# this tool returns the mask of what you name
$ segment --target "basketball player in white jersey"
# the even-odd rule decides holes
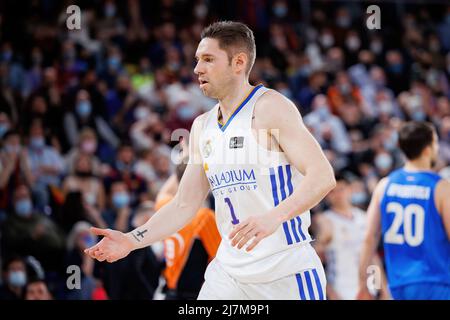
[[[200,87],[205,95],[217,99],[218,103],[212,110],[198,117],[192,125],[189,147],[189,162],[174,199],[163,207],[144,225],[126,234],[115,230],[93,229],[94,234],[105,236],[99,243],[86,250],[87,254],[101,261],[113,262],[126,256],[130,251],[147,246],[178,231],[194,217],[209,191],[213,193],[215,200],[216,221],[222,240],[215,259],[209,264],[198,299],[325,299],[325,275],[319,258],[310,244],[311,238],[308,232],[310,221],[309,209],[316,205],[335,185],[333,170],[319,146],[304,125],[300,114],[294,104],[278,92],[263,87],[250,85],[248,79],[256,54],[253,32],[241,22],[217,22],[204,29],[196,52],[197,64],[194,71],[198,76]]]
[[[316,241],[314,246],[326,265],[327,287],[327,295],[328,299],[339,300],[352,300],[356,299],[359,287],[359,276],[358,271],[360,252],[361,252],[366,230],[366,217],[365,212],[351,204],[351,192],[349,183],[344,176],[336,176],[337,186],[327,195],[327,200],[330,205],[330,209],[321,214],[315,215],[313,219],[313,225],[316,231]],[[386,285],[383,285],[383,298],[386,298]],[[380,259],[376,259],[378,263]]]

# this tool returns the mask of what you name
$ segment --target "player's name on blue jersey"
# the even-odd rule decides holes
[[[426,200],[430,199],[431,192],[431,188],[427,186],[413,185],[405,185],[393,183],[389,185],[387,192],[387,196],[391,197],[395,197],[409,199],[413,199]]]

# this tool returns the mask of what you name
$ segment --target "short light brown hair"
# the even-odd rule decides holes
[[[232,57],[237,53],[243,51],[246,53],[249,59],[245,74],[248,75],[254,63],[256,56],[256,49],[254,36],[252,30],[246,25],[240,22],[226,21],[222,21],[218,22],[215,22],[204,29],[201,34],[201,39],[210,38],[218,40],[219,46],[222,50],[226,51],[231,64]]]

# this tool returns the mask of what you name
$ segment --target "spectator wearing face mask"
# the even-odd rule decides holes
[[[77,145],[70,150],[65,158],[65,162],[66,172],[72,174],[75,170],[75,163],[77,158],[82,154],[88,155],[91,159],[91,163],[92,171],[94,175],[101,175],[102,171],[101,169],[102,164],[96,155],[98,147],[98,140],[95,131],[92,129],[87,127],[81,130],[79,138]]]
[[[45,271],[49,268],[54,269],[60,267],[61,256],[64,245],[64,237],[59,227],[51,220],[47,216],[37,213],[34,207],[29,189],[26,185],[20,185],[14,190],[13,203],[13,209],[9,216],[3,225],[2,232],[3,236],[1,240],[3,254],[7,256],[8,254],[15,253],[23,255],[31,255],[42,262]]]
[[[144,179],[136,174],[136,156],[133,147],[125,141],[118,150],[116,159],[111,170],[105,180],[105,187],[109,189],[114,181],[121,180],[125,183],[130,193],[130,203],[131,207],[135,207],[139,203],[148,200],[147,184]]]
[[[111,154],[111,150],[116,148],[119,144],[119,140],[118,138],[108,124],[98,113],[96,109],[92,104],[88,91],[83,89],[78,91],[75,101],[75,107],[73,111],[67,113],[64,117],[64,122],[65,132],[70,145],[72,147],[76,146],[78,141],[81,130],[85,127],[91,127],[99,138],[99,150],[100,158],[106,157]]]
[[[32,181],[32,176],[29,164],[27,160],[26,153],[27,151],[22,147],[20,135],[17,131],[9,130],[11,131],[6,132],[3,138],[3,145],[0,151],[0,220],[4,219],[7,210],[13,196],[14,189],[20,184],[24,184],[31,185]]]
[[[118,180],[111,183],[110,196],[110,207],[102,214],[108,226],[109,227],[123,232],[127,232],[130,227],[132,216],[131,200],[130,193],[127,186],[124,181]]]
[[[24,292],[24,300],[53,300],[53,297],[45,281],[40,279],[35,279],[30,281],[26,284],[26,286]]]
[[[27,282],[26,266],[25,262],[21,257],[15,256],[7,261],[3,267],[3,275],[4,283],[0,287],[0,300],[20,300],[25,286]]]
[[[49,186],[59,187],[61,183],[60,177],[64,170],[64,163],[61,154],[54,148],[46,144],[43,125],[40,119],[36,118],[31,124],[29,138],[27,157],[31,170],[33,182],[32,187],[33,196],[36,201],[36,206],[40,211],[44,211],[45,207],[49,205],[50,199]]]
[[[97,242],[96,236],[92,235],[89,230],[93,226],[85,221],[78,221],[72,228],[67,238],[66,247],[67,248],[65,261],[67,267],[72,266],[78,266],[81,271],[80,288],[68,290],[65,297],[69,300],[89,300],[93,299],[93,294],[97,287],[102,291],[102,286],[98,279],[94,276],[97,274],[95,261],[90,257],[83,253],[84,250]]]
[[[83,196],[83,201],[86,207],[94,209],[101,212],[105,206],[105,194],[103,184],[101,179],[94,175],[92,165],[92,156],[82,153],[75,159],[74,173],[66,177],[63,183],[63,190],[64,194],[68,194],[69,192],[80,191]]]

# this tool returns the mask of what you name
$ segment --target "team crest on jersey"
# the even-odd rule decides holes
[[[203,148],[203,152],[205,157],[206,158],[210,156],[212,152],[212,149],[211,140],[207,140],[207,141],[204,146]]]
[[[230,138],[230,142],[229,147],[230,149],[243,148],[243,144],[244,138],[243,136],[240,136],[236,137],[232,137]]]

